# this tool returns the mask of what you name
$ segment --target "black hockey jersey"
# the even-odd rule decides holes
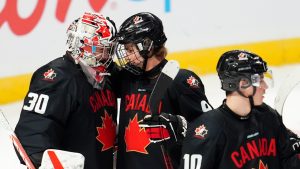
[[[144,128],[140,128],[139,124],[145,115],[150,114],[148,102],[150,94],[154,87],[158,75],[167,61],[165,60],[151,70],[139,76],[133,75],[126,70],[121,72],[119,76],[120,78],[121,89],[120,94],[121,99],[119,127],[118,142],[117,169],[163,169],[167,168],[166,165],[170,165],[169,156],[163,154],[162,149],[159,143],[151,143],[147,134]],[[181,69],[164,96],[157,111],[160,112],[164,112],[184,116],[189,121],[200,115],[204,111],[210,110],[211,108],[205,95],[204,87],[199,77],[191,71]],[[180,155],[180,147],[166,147],[169,145],[164,145],[169,151],[174,168],[178,167]]]
[[[31,81],[29,90],[25,98],[19,121],[16,127],[15,132],[30,157],[36,165],[40,165],[43,152],[49,148],[81,153],[85,158],[85,169],[112,169],[113,161],[113,148],[116,132],[116,120],[117,106],[116,97],[108,81],[103,90],[94,89],[88,82],[79,65],[74,64],[73,59],[66,55],[65,56],[54,60],[38,69],[33,75]]]
[[[247,118],[243,118],[233,113],[225,103],[217,109],[205,113],[190,124],[187,132],[187,136],[184,141],[180,169],[265,169],[300,169],[300,161],[294,153],[291,144],[289,140],[289,136],[285,127],[282,122],[281,118],[276,111],[265,104],[253,108],[251,112]]]

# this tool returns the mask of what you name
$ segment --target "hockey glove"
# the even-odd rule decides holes
[[[64,168],[79,169],[83,169],[84,167],[84,163],[85,157],[81,154],[80,153],[67,151],[55,149],[47,149],[43,154],[42,162],[41,165],[39,169],[43,169]]]
[[[296,134],[295,136],[291,136],[290,138],[290,142],[291,140],[293,150],[297,153],[300,153],[300,139]]]
[[[290,140],[292,142],[292,146],[293,150],[297,153],[300,153],[300,139],[299,138],[295,138],[291,137]]]
[[[161,113],[158,115],[146,115],[143,120],[142,122],[139,126],[145,129],[150,138],[151,142],[158,143],[156,142],[168,141],[180,143],[182,141],[186,134],[187,127],[187,123],[184,117],[179,115],[174,115],[165,113]]]
[[[293,150],[297,153],[300,153],[300,139],[297,134],[296,134],[290,130],[288,128],[287,131],[288,129],[288,133],[292,146]]]

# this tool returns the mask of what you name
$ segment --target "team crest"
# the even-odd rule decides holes
[[[53,81],[53,80],[56,76],[56,74],[54,70],[53,69],[49,69],[48,71],[43,74],[44,78],[44,80],[48,80]]]
[[[242,52],[242,54],[241,52],[238,56],[239,60],[248,60],[247,54]]]
[[[189,87],[198,88],[199,86],[199,82],[194,76],[190,76],[187,80],[187,83],[191,86]]]
[[[204,139],[205,137],[208,133],[208,131],[204,125],[201,125],[195,129],[195,135],[193,135],[197,138]]]
[[[135,16],[133,20],[134,24],[139,24],[137,23],[143,22],[143,21],[142,17],[138,16]]]

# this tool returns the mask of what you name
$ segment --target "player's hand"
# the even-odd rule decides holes
[[[161,113],[157,115],[146,115],[143,120],[141,124],[140,122],[140,127],[146,128],[145,129],[149,136],[151,141],[152,142],[156,143],[157,142],[166,141],[170,141],[181,142],[185,136],[186,135],[187,125],[186,119],[182,116],[178,115],[174,115],[165,113]]]

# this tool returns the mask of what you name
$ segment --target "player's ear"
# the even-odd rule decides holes
[[[240,89],[245,89],[249,87],[250,85],[251,87],[251,83],[249,79],[245,78],[241,78],[240,83],[239,81],[239,85]]]

